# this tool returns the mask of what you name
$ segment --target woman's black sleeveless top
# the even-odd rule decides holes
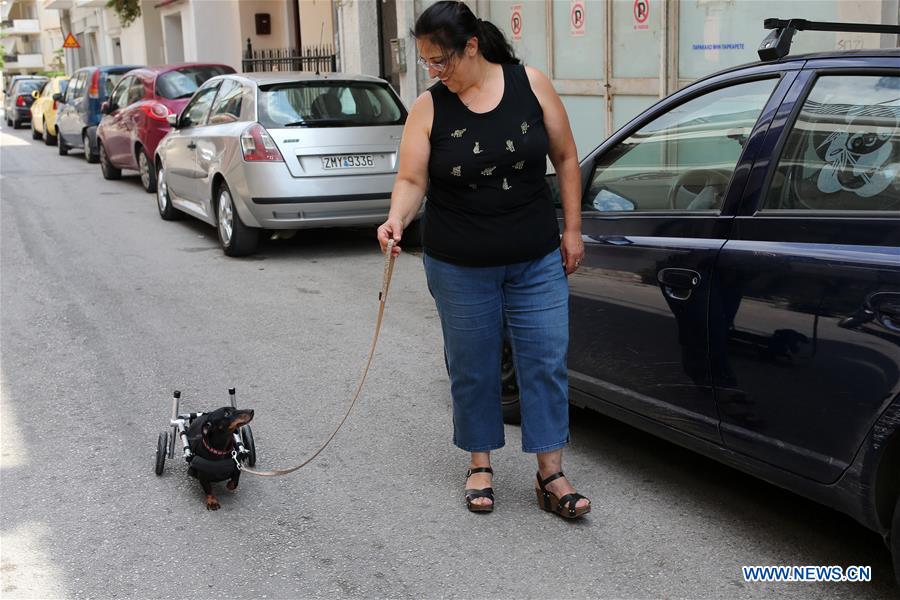
[[[481,114],[472,112],[440,82],[430,88],[434,106],[434,116],[430,140],[431,150],[428,168],[430,180],[425,208],[423,235],[424,252],[433,258],[465,266],[496,266],[533,260],[544,256],[559,246],[559,233],[552,196],[545,180],[547,155],[549,144],[541,107],[531,87],[523,65],[503,64],[504,92],[499,105],[491,111]]]

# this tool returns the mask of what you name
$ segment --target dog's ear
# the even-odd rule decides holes
[[[210,422],[208,421],[207,421],[203,423],[202,429],[202,433],[203,435],[207,435],[209,431],[212,426]]]

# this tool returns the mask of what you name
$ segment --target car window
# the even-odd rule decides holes
[[[124,74],[120,73],[106,73],[105,80],[105,87],[104,96],[108,98],[111,92],[122,78]]]
[[[128,77],[120,81],[109,96],[111,105],[121,108],[127,105],[127,99],[128,91],[132,78]]]
[[[85,88],[85,84],[87,77],[87,72],[80,72],[76,77],[73,83],[73,87],[71,97],[75,99],[79,98],[84,96]]]
[[[261,86],[258,99],[260,122],[267,128],[300,126],[308,127],[359,126],[392,125],[405,123],[405,111],[386,86],[373,82],[314,81],[310,82],[294,82]]]
[[[26,80],[18,82],[15,86],[14,93],[16,95],[30,95],[34,91],[40,89],[44,82],[40,80]]]
[[[218,88],[218,83],[199,90],[194,96],[185,108],[179,125],[184,128],[201,125],[205,124],[212,103]]]
[[[746,141],[777,83],[777,77],[737,84],[706,93],[679,105],[645,125],[602,155],[596,166],[582,208],[586,211],[667,211],[671,210],[718,211]]]
[[[804,103],[788,136],[764,204],[763,210],[797,210],[854,211],[865,210],[900,211],[900,77],[871,75],[829,75],[818,78]]]
[[[53,84],[49,80],[42,85],[40,89],[40,97],[49,97],[52,93]]]
[[[145,88],[144,83],[139,77],[134,77],[131,82],[128,89],[127,102],[129,105],[144,99]]]
[[[225,79],[220,87],[219,92],[211,111],[209,120],[210,124],[215,124],[233,122],[239,120],[241,112],[241,107],[243,95],[243,87],[237,82],[230,79]]]
[[[68,88],[69,82],[68,78],[67,80],[62,80],[58,82],[59,88],[59,93],[63,95],[65,95],[66,92]]]
[[[230,68],[223,66],[203,66],[201,67],[186,67],[160,75],[156,82],[156,94],[166,98],[173,99],[190,97],[201,85],[214,76],[234,72]]]

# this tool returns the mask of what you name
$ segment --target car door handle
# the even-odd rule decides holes
[[[187,146],[187,148],[192,150],[196,148],[197,147],[195,142],[191,141]]]
[[[700,273],[689,269],[677,268],[666,268],[659,271],[657,277],[658,281],[662,286],[663,291],[666,296],[676,300],[687,300],[691,295],[693,290],[699,286],[701,281],[701,277]]]
[[[868,297],[864,305],[853,314],[842,319],[838,323],[840,327],[850,329],[855,328],[875,320],[889,330],[900,333],[900,293],[886,292],[876,292]]]

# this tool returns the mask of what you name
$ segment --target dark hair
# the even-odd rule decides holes
[[[432,5],[419,16],[411,33],[416,39],[424,37],[436,45],[448,51],[462,52],[471,37],[478,38],[480,52],[488,62],[504,64],[517,64],[521,61],[515,57],[513,49],[502,32],[494,24],[476,17],[465,3],[454,0],[442,0]]]

